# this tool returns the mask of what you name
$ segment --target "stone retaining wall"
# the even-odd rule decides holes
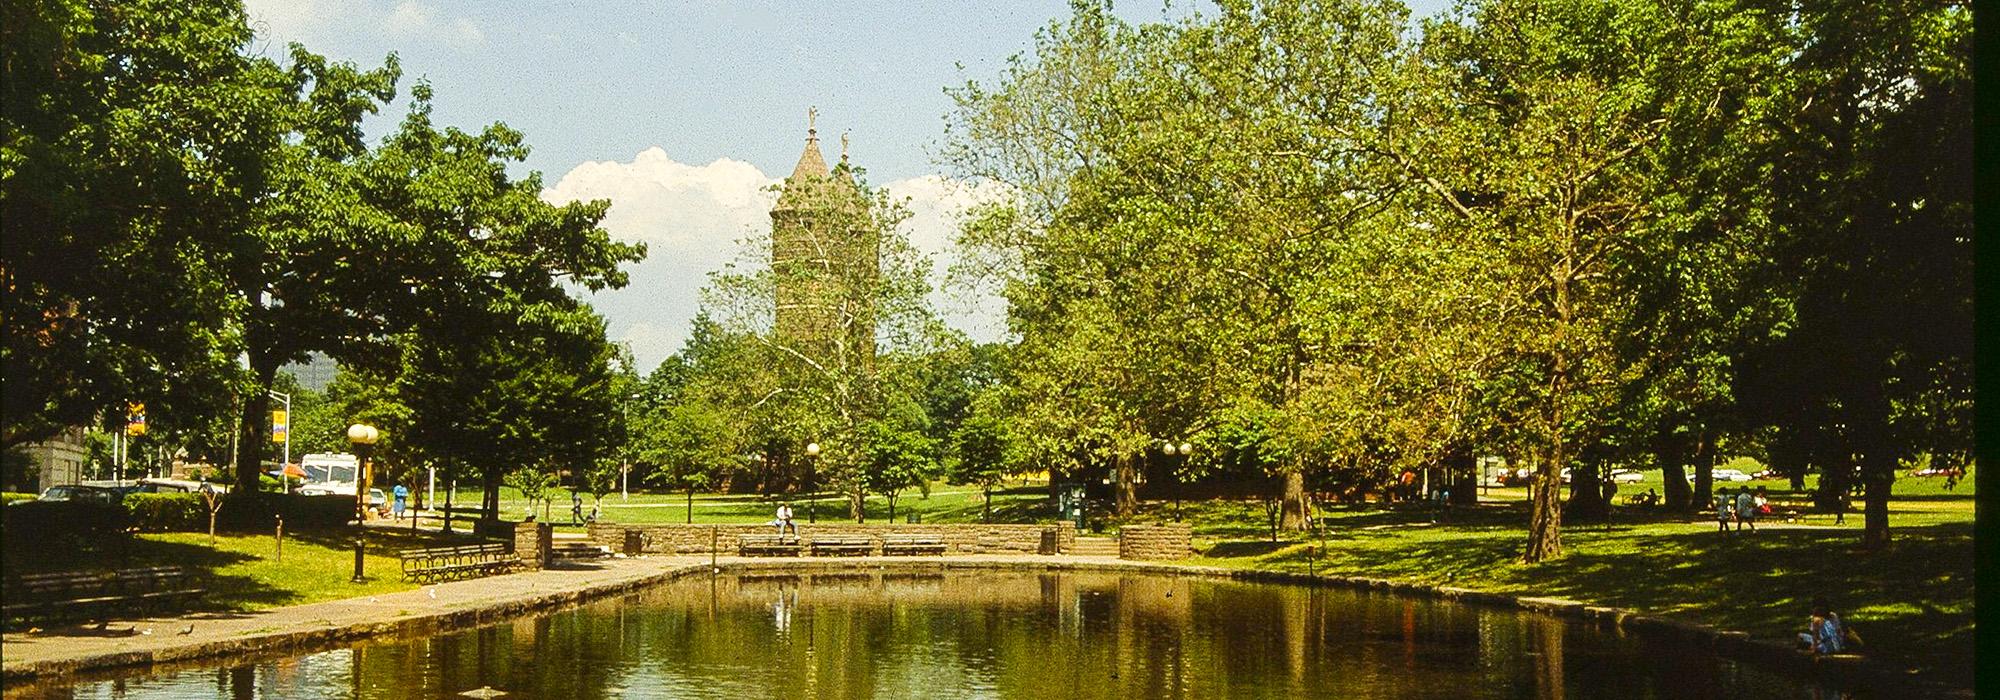
[[[1192,556],[1191,535],[1191,524],[1176,524],[1148,525],[1127,525],[1120,528],[1119,541],[1119,555],[1121,559],[1146,560],[1179,560]]]
[[[809,543],[815,536],[871,538],[877,555],[884,535],[937,536],[946,546],[946,554],[1044,554],[1067,553],[1074,547],[1076,532],[1072,522],[1048,524],[906,524],[796,523],[801,540]],[[735,554],[740,535],[774,535],[775,527],[761,524],[643,524],[591,523],[587,533],[594,544],[625,554],[709,554],[712,542],[720,554]]]

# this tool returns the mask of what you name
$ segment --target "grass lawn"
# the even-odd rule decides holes
[[[1608,532],[1601,523],[1569,524],[1564,532],[1565,557],[1533,566],[1514,562],[1526,538],[1527,510],[1520,499],[1490,501],[1435,525],[1428,509],[1349,509],[1324,512],[1324,548],[1315,556],[1307,546],[1319,542],[1293,533],[1272,542],[1262,506],[1254,501],[1189,504],[1183,516],[1196,526],[1196,563],[1219,566],[1390,578],[1524,595],[1555,596],[1676,617],[1749,632],[1757,637],[1783,639],[1804,626],[1812,596],[1825,594],[1868,640],[1867,652],[1925,669],[1942,680],[1969,685],[1973,666],[1973,499],[1969,481],[1948,493],[1939,478],[1899,480],[1891,506],[1892,546],[1880,552],[1858,548],[1861,519],[1857,509],[1837,528],[1829,516],[1815,516],[1802,526],[1765,522],[1757,533],[1721,536],[1710,518],[1685,519],[1624,510]],[[1141,521],[1171,517],[1171,505],[1150,504]],[[1804,498],[1782,488],[1783,482],[1753,482],[1771,489],[1775,498]]]
[[[287,532],[281,561],[277,556],[274,535],[221,534],[212,548],[205,533],[151,533],[138,535],[122,546],[99,552],[66,552],[64,557],[35,556],[31,553],[6,552],[5,569],[8,574],[48,571],[87,571],[170,565],[182,566],[192,573],[196,585],[207,590],[197,610],[244,611],[386,593],[416,588],[415,584],[402,583],[397,550],[439,544],[439,535],[371,530],[366,534],[365,583],[352,583],[353,531],[345,528],[326,532]]]

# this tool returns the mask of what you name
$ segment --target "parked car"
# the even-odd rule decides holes
[[[136,487],[137,492],[153,493],[200,492],[205,488],[218,494],[227,493],[228,487],[221,484],[180,479],[158,478],[149,478],[140,480]]]
[[[1739,470],[1723,468],[1717,468],[1712,471],[1712,480],[1719,482],[1723,481],[1736,482],[1746,482],[1752,480],[1752,476]]]
[[[1645,480],[1643,473],[1637,470],[1625,469],[1620,469],[1611,472],[1610,477],[1614,483],[1624,484],[1639,483]]]
[[[123,495],[118,489],[78,484],[52,486],[43,491],[37,500],[48,501],[89,501],[107,504],[116,504],[122,501]]]

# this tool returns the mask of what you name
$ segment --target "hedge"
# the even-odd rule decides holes
[[[122,502],[131,514],[133,525],[142,531],[153,532],[181,531],[206,532],[208,524],[208,512],[205,500],[199,493],[180,492],[176,493],[135,493],[127,495]]]
[[[4,533],[4,546],[11,552],[42,552],[66,555],[76,549],[93,548],[122,540],[131,524],[131,515],[123,505],[72,500],[68,501],[36,501],[10,504],[0,509],[0,533]]]
[[[225,498],[218,514],[218,528],[236,531],[268,531],[276,525],[276,517],[282,515],[287,528],[332,527],[344,525],[353,519],[355,504],[355,498],[338,495],[308,496],[293,494],[259,492],[252,494],[233,494]]]

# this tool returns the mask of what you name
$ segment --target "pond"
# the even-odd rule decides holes
[[[1818,698],[1822,690],[1686,647],[1647,642],[1575,622],[1525,612],[1346,590],[1151,574],[976,570],[703,575],[559,612],[426,638],[385,640],[332,651],[56,686],[11,689],[7,697],[94,698],[458,698],[485,695],[509,698],[1551,698]]]

